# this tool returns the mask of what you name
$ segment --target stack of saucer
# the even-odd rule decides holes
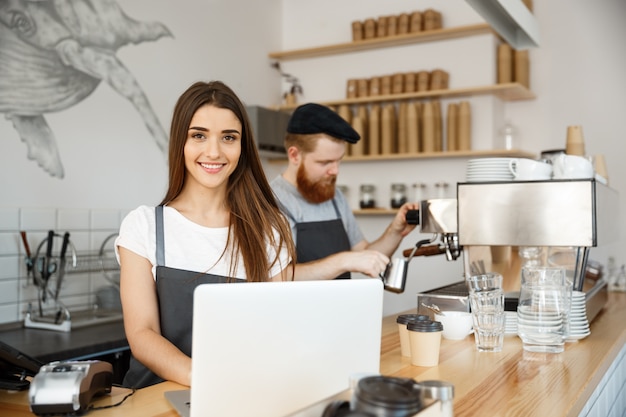
[[[478,159],[472,159],[468,161],[466,171],[466,178],[468,182],[510,181],[514,178],[509,166],[511,158],[480,158]]]
[[[569,320],[569,331],[566,337],[566,341],[571,342],[582,339],[590,335],[590,329],[586,313],[586,302],[585,293],[581,291],[572,291],[572,299]]]
[[[504,332],[505,336],[510,335],[517,335],[518,326],[517,322],[518,318],[517,317],[517,313],[513,311],[505,311],[505,330]]]

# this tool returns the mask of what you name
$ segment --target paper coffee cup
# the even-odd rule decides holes
[[[420,320],[412,322],[407,325],[411,350],[411,363],[415,366],[430,367],[438,365],[441,339],[443,330],[441,322]]]
[[[398,328],[400,340],[401,350],[401,355],[406,357],[410,357],[411,355],[409,336],[407,326],[410,322],[418,320],[430,320],[430,317],[426,315],[414,314],[404,314],[398,316],[396,320]]]

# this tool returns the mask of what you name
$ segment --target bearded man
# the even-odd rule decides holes
[[[407,203],[400,207],[392,222],[378,239],[371,243],[366,240],[344,195],[335,187],[340,163],[346,152],[347,143],[355,144],[361,137],[343,118],[327,107],[312,102],[299,106],[293,113],[288,123],[285,145],[289,163],[285,171],[270,183],[282,210],[290,222],[297,251],[296,279],[325,279],[350,278],[350,272],[358,272],[371,277],[377,277],[384,272],[391,256],[406,235],[414,229],[416,225],[409,225],[406,220],[407,210],[419,210],[418,203]]]

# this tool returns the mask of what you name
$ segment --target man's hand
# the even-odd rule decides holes
[[[389,227],[390,231],[398,234],[404,237],[416,228],[416,225],[408,224],[406,217],[408,210],[419,210],[420,206],[419,203],[406,203],[399,208],[397,213]]]

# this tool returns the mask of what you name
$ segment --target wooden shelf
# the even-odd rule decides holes
[[[328,106],[367,104],[385,102],[432,98],[435,99],[482,95],[494,95],[505,101],[530,100],[537,97],[530,90],[521,84],[517,83],[505,83],[479,87],[472,87],[456,89],[434,90],[419,92],[374,96],[319,102],[321,104]],[[296,108],[298,104],[290,106],[284,105],[279,106],[279,109],[288,111]]]
[[[521,158],[535,159],[538,154],[515,149],[510,150],[485,150],[453,151],[429,152],[379,155],[346,156],[342,159],[342,163],[357,162],[390,161],[395,160],[426,159],[467,158],[502,157]],[[272,164],[283,164],[288,160],[286,158],[268,158],[268,162]]]
[[[363,215],[382,216],[395,215],[397,211],[396,209],[382,208],[373,208],[371,209],[359,209],[353,210],[353,214],[358,215]]]
[[[269,53],[269,58],[279,60],[301,59],[377,49],[382,48],[398,46],[435,41],[482,34],[493,32],[488,24],[476,24],[464,26],[425,31],[415,33],[385,37],[331,45],[309,48],[276,52]]]
[[[495,157],[529,158],[534,159],[537,155],[529,152],[518,150],[471,150],[469,151],[452,151],[432,152],[410,153],[400,154],[378,155],[348,156],[344,157],[342,162],[377,161],[393,160],[416,159],[434,159],[457,158],[472,158]]]

